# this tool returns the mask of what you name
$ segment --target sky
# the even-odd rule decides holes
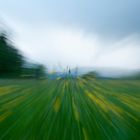
[[[16,45],[23,53],[26,57],[30,59],[41,63],[51,69],[56,68],[62,69],[68,66],[72,68],[75,67],[82,67],[105,68],[121,69],[132,70],[140,69],[140,13],[140,1],[138,0],[78,0],[11,0],[0,0],[0,26],[6,25],[11,31],[13,35],[13,39]]]

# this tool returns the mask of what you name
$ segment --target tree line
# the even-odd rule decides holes
[[[44,66],[41,64],[28,63],[25,59],[21,52],[16,48],[12,42],[8,37],[8,35],[4,33],[0,33],[0,78],[13,78],[17,77],[22,78],[40,78],[45,76],[46,75],[46,71]]]

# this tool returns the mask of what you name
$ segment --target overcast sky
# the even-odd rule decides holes
[[[126,69],[140,69],[140,4],[140,0],[19,0],[5,0],[0,2],[0,24],[6,23],[9,28],[13,30],[14,40],[18,48],[23,52],[25,56],[34,60],[42,63],[47,66],[51,68],[56,67],[64,67],[68,66],[73,67],[98,67]]]

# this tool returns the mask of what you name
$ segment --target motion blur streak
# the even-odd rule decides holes
[[[140,124],[140,84],[139,80],[123,80],[95,79],[90,75],[85,75],[80,77],[74,78],[70,76],[69,77],[53,79],[41,80],[0,80],[0,140],[46,140],[139,140]]]

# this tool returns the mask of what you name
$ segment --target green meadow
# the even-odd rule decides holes
[[[49,80],[0,80],[0,140],[140,140],[140,80],[110,80],[96,79],[92,77],[85,77],[71,78],[73,77],[60,78],[53,80],[47,79]]]

